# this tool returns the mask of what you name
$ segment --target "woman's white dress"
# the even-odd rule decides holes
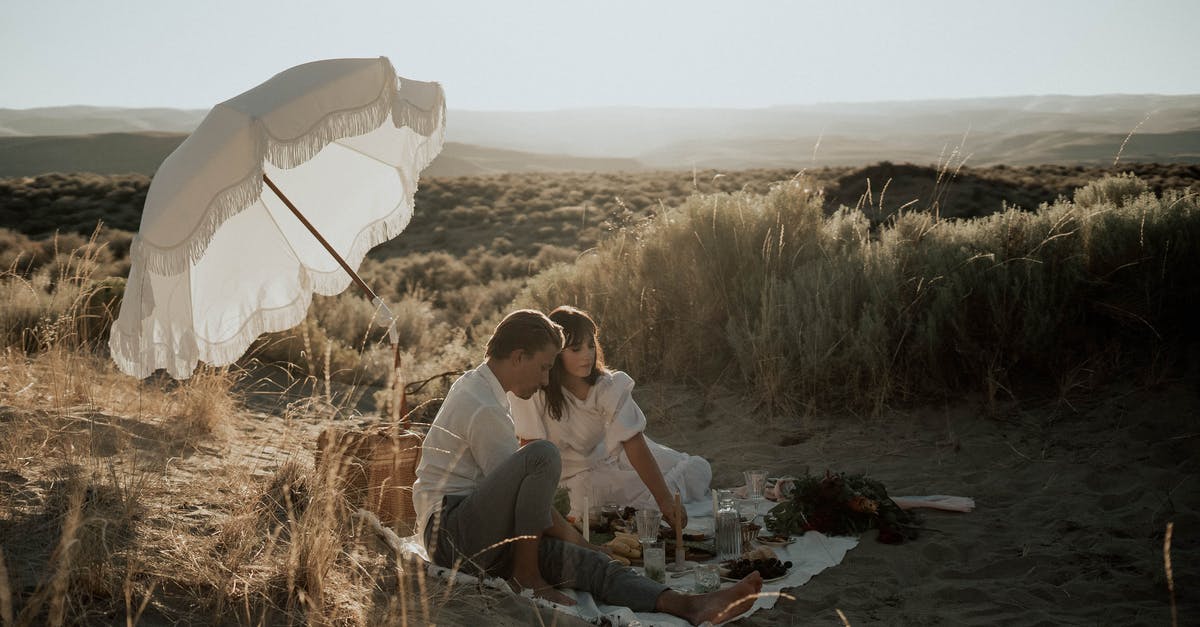
[[[656,502],[629,461],[621,443],[646,430],[646,417],[631,397],[635,382],[624,372],[616,371],[600,377],[582,401],[564,388],[564,408],[562,420],[550,418],[543,390],[527,400],[508,394],[516,433],[521,439],[547,439],[559,447],[562,463],[562,478],[559,484],[570,489],[572,515],[582,513],[584,495],[595,505],[613,503],[641,508],[657,508]],[[671,493],[678,491],[684,502],[706,499],[712,474],[708,460],[670,449],[645,437],[646,442],[661,471]]]

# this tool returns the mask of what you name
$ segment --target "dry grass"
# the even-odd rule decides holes
[[[0,417],[0,535],[3,539],[0,585],[0,619],[16,625],[116,622],[203,622],[214,616],[233,624],[424,624],[453,619],[464,596],[483,594],[493,605],[501,593],[448,589],[380,544],[374,532],[354,517],[338,483],[316,472],[309,452],[332,407],[322,399],[290,403],[287,417],[264,416],[243,408],[230,390],[234,377],[228,370],[205,370],[186,382],[134,382],[90,354],[53,349],[29,356],[11,349],[0,364],[0,387],[7,402]]]
[[[749,392],[756,402],[785,414],[813,406],[878,414],[889,404],[981,391],[991,398],[1076,385],[1081,372],[1097,377],[1114,376],[1126,365],[1160,358],[1166,348],[1195,339],[1195,326],[1182,314],[1200,305],[1194,270],[1200,266],[1200,203],[1195,195],[1175,191],[1156,196],[1135,176],[1104,178],[1080,189],[1073,198],[1029,212],[1011,209],[973,220],[947,220],[930,211],[902,211],[875,228],[860,209],[843,209],[827,214],[822,195],[805,179],[783,182],[766,195],[739,193],[695,196],[638,228],[622,232],[573,265],[561,265],[534,278],[519,304],[549,309],[565,302],[591,311],[603,325],[610,361],[647,378],[667,377],[709,385],[718,381]],[[1118,367],[1102,372],[1097,366],[1116,360]]]
[[[327,351],[321,368],[309,363],[312,396],[295,398],[293,389],[265,402],[287,403],[280,417],[258,414],[245,408],[241,369],[203,367],[183,383],[155,377],[140,382],[118,372],[93,337],[82,333],[90,293],[85,246],[54,267],[75,269],[30,277],[14,272],[0,278],[0,292],[22,294],[36,324],[26,334],[10,335],[0,358],[0,619],[6,625],[127,622],[202,622],[213,619],[238,624],[430,624],[461,596],[424,579],[424,571],[402,564],[354,519],[339,484],[313,471],[310,451],[317,431],[332,417],[351,418],[357,412],[345,404],[368,393],[335,391]],[[10,316],[9,331],[24,323]]]
[[[0,351],[0,617],[6,624],[225,621],[240,624],[398,624],[467,621],[496,606],[502,594],[481,588],[447,586],[395,555],[350,508],[338,483],[314,470],[309,450],[329,420],[351,421],[392,361],[362,304],[340,297],[319,302],[307,324],[265,341],[257,358],[288,364],[279,399],[249,393],[244,370],[203,368],[188,381],[134,380],[119,373],[103,354],[103,332],[119,282],[106,282],[104,248],[94,235],[23,270],[15,263],[1,279]],[[569,302],[591,310],[601,321],[611,362],[644,378],[673,378],[707,389],[720,385],[744,391],[761,405],[812,413],[817,406],[873,413],[896,401],[981,389],[993,400],[1021,393],[1019,372],[1044,377],[1067,402],[1099,377],[1128,371],[1141,346],[1169,363],[1171,342],[1193,337],[1200,213],[1194,196],[1152,193],[1135,178],[1102,180],[1034,213],[1010,210],[972,221],[948,220],[926,212],[902,212],[882,224],[858,209],[831,209],[818,189],[802,180],[785,181],[766,194],[739,192],[695,196],[647,221],[622,229],[574,263],[562,250],[540,247],[543,270],[520,298],[543,308]],[[500,255],[477,255],[469,267],[438,268],[434,258],[372,263],[365,269],[381,282],[403,267],[455,286],[390,285],[407,344],[405,379],[416,380],[472,364],[480,343],[524,280]],[[251,407],[283,407],[265,414]]]

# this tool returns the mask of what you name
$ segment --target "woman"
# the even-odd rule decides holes
[[[702,500],[708,492],[712,469],[705,459],[674,451],[645,437],[646,417],[631,397],[634,381],[624,372],[606,370],[597,336],[597,326],[587,313],[567,305],[554,310],[548,317],[562,327],[567,340],[551,371],[548,386],[527,400],[508,396],[516,432],[522,444],[539,439],[549,440],[560,449],[562,466],[561,484],[570,490],[572,514],[582,514],[585,496],[594,506],[609,502],[641,508],[657,507],[671,526],[687,526],[686,510],[675,520],[674,493],[680,492],[683,502]]]

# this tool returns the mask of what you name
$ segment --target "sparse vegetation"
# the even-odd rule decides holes
[[[504,175],[426,180],[418,194],[418,212],[404,236],[378,247],[359,272],[399,315],[406,380],[417,380],[470,365],[475,346],[534,275],[598,249],[653,247],[655,238],[680,238],[662,246],[673,253],[698,242],[685,225],[710,210],[717,212],[704,229],[737,233],[739,256],[761,249],[771,224],[735,229],[716,214],[765,215],[754,206],[768,201],[767,189],[796,175],[783,169],[725,173],[589,174]],[[742,324],[746,342],[780,343],[753,332],[770,321],[751,324],[750,308],[763,317],[790,308],[794,316],[799,303],[751,303],[762,295],[783,298],[779,282],[801,281],[792,271],[818,272],[807,279],[812,294],[858,294],[841,306],[861,306],[865,289],[877,290],[871,302],[908,298],[914,304],[888,311],[876,308],[853,334],[844,320],[825,331],[846,337],[829,358],[866,362],[863,351],[881,350],[881,339],[905,332],[904,349],[894,344],[888,367],[876,363],[854,380],[889,381],[904,398],[927,386],[896,381],[887,373],[904,366],[920,333],[945,333],[939,322],[928,328],[900,324],[896,316],[922,315],[930,294],[951,299],[951,268],[930,266],[936,246],[967,246],[978,236],[977,258],[957,272],[973,271],[991,254],[1004,269],[1027,262],[1015,260],[1017,239],[996,250],[998,237],[1029,238],[1054,226],[1040,223],[1069,197],[1102,170],[1080,166],[959,168],[949,175],[926,167],[883,163],[860,169],[821,169],[803,178],[810,200],[805,211],[784,210],[773,217],[784,230],[781,254],[771,275],[738,284],[746,311],[703,318],[710,333],[726,324]],[[48,175],[39,178],[0,180],[0,212],[13,230],[0,230],[0,259],[10,279],[0,285],[9,304],[0,318],[4,344],[36,349],[35,333],[62,333],[58,320],[79,321],[71,334],[86,343],[102,343],[123,287],[132,232],[148,180],[138,176]],[[306,323],[290,331],[261,338],[244,362],[274,365],[313,384],[328,380],[356,386],[381,384],[391,360],[382,328],[369,324],[375,312],[358,293],[348,292],[333,298],[317,297]],[[1200,179],[1198,166],[1132,164],[1138,191],[1195,190]],[[780,354],[758,365],[705,351],[726,366],[738,362],[742,378],[770,388],[782,385],[783,371],[769,366]],[[835,264],[818,271],[809,255],[832,246],[859,275],[824,276]],[[698,264],[725,272],[722,282],[753,275],[743,259],[721,254]],[[654,305],[683,318],[714,306],[682,299]],[[821,380],[806,376],[814,390],[788,392],[785,397],[812,403]],[[653,236],[639,227],[662,212],[673,213],[674,228],[652,221]],[[887,274],[911,258],[913,274],[900,278]],[[117,220],[97,231],[95,217],[103,214]],[[857,287],[843,292],[826,288],[835,280]],[[823,359],[809,356],[806,368],[824,370]],[[721,285],[707,285],[723,302],[729,298]],[[646,345],[643,350],[665,356],[671,349]],[[56,235],[44,233],[50,223],[66,227]],[[984,217],[989,219],[959,224],[951,218]],[[1061,225],[1063,238],[1074,228],[1073,218]],[[810,335],[800,344],[831,345]],[[805,329],[812,330],[814,311],[805,312]],[[633,325],[628,341],[648,331]],[[620,285],[604,291],[621,299]],[[706,251],[728,242],[708,241]],[[630,354],[635,371],[643,358]],[[1004,372],[1013,364],[988,365]],[[1096,205],[1084,196],[1077,205]]]
[[[608,359],[638,377],[735,390],[783,417],[808,409],[873,413],[893,404],[977,392],[991,400],[1072,388],[1142,372],[1133,367],[1153,361],[1166,369],[1197,340],[1189,315],[1199,303],[1200,217],[1193,170],[1173,165],[1150,177],[1099,177],[1074,191],[1060,187],[1089,171],[1065,168],[1058,179],[1022,169],[990,169],[939,198],[939,216],[924,202],[898,211],[906,192],[893,182],[884,199],[855,191],[847,177],[901,172],[902,166],[879,165],[878,170],[704,174],[504,176],[426,182],[411,231],[366,259],[361,272],[399,314],[407,381],[470,366],[499,315],[516,304],[574,304],[592,311],[604,327]],[[239,624],[300,622],[350,624],[454,622],[455,600],[487,598],[488,592],[449,588],[377,546],[370,528],[352,516],[338,485],[314,470],[310,450],[324,421],[358,419],[361,403],[384,378],[391,361],[369,305],[355,293],[316,299],[305,324],[261,340],[235,368],[204,368],[187,382],[135,381],[118,373],[104,354],[106,333],[128,270],[129,229],[95,229],[94,218],[21,222],[6,203],[0,247],[0,488],[0,618],[7,624],[198,621],[214,616]],[[108,195],[103,179],[64,177],[38,182],[0,181],[0,205],[24,189],[90,190],[91,199]],[[269,378],[288,391],[273,400],[282,417],[256,413]],[[269,440],[240,441],[239,425],[263,420]],[[998,199],[1015,188],[1028,199],[1006,208]],[[137,180],[120,178],[115,184],[136,197]],[[33,210],[54,194],[38,191]],[[979,209],[961,210],[964,195]],[[440,396],[436,384],[420,395]]]
[[[1064,373],[1082,366],[1103,377],[1169,346],[1194,340],[1194,329],[1180,315],[1200,305],[1194,270],[1200,263],[1200,209],[1196,196],[1172,191],[1156,197],[1137,177],[1119,176],[1093,182],[1066,199],[1030,212],[1011,209],[973,220],[944,220],[924,211],[899,212],[875,230],[861,210],[843,208],[826,217],[822,195],[804,181],[783,182],[766,195],[742,193],[697,196],[656,219],[603,243],[596,254],[533,279],[526,301],[546,308],[564,302],[592,311],[605,323],[612,359],[646,376],[727,384],[753,390],[756,399],[767,406],[791,410],[803,405],[877,412],[887,404],[981,389],[991,396],[1050,385]]]

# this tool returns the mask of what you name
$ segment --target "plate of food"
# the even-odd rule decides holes
[[[685,552],[685,560],[700,562],[709,560],[716,556],[711,543],[700,541],[695,541],[687,540],[686,535],[683,544]],[[673,537],[664,542],[664,546],[667,552],[669,559],[673,559],[675,552],[675,541]]]
[[[782,562],[776,558],[764,559],[750,559],[742,558],[723,562],[718,569],[722,579],[728,581],[738,581],[756,570],[763,578],[764,583],[779,581],[787,577],[792,567],[792,561]]]
[[[755,541],[764,545],[781,547],[786,546],[794,542],[794,538],[787,534],[760,533],[759,535],[755,537]]]

